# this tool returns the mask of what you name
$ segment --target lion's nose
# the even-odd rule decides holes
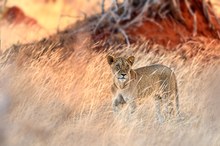
[[[123,77],[127,75],[124,73],[121,74]]]

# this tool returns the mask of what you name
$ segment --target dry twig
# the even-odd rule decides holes
[[[194,37],[197,33],[197,17],[194,11],[191,6],[191,4],[192,4],[190,0],[178,1],[180,0],[125,0],[120,4],[119,5],[117,0],[112,0],[111,8],[106,12],[105,13],[104,4],[105,0],[102,0],[102,6],[101,4],[102,14],[103,14],[100,19],[96,26],[95,30],[95,34],[99,28],[104,25],[113,33],[118,32],[122,33],[126,40],[127,44],[130,44],[129,40],[129,36],[126,33],[126,29],[131,26],[136,25],[142,24],[143,21],[149,21],[153,23],[161,29],[163,29],[163,27],[157,22],[156,17],[157,16],[158,16],[163,19],[167,17],[165,16],[171,15],[171,17],[175,20],[180,22],[185,25],[186,25],[184,17],[182,16],[182,12],[180,8],[181,3],[185,3],[186,7],[187,7],[188,11],[193,18],[193,35]],[[200,4],[202,8],[204,15],[207,20],[211,29],[215,27],[211,21],[211,12],[214,16],[220,25],[220,22],[214,12],[209,8],[209,4],[207,4],[206,0],[196,0],[195,2]]]
[[[192,15],[194,23],[193,26],[194,28],[193,32],[193,36],[196,36],[197,32],[197,18],[195,14],[191,8],[189,3],[188,0],[185,0],[185,3],[190,14]]]

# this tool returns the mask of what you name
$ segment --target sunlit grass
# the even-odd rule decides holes
[[[220,135],[217,129],[219,120],[217,108],[213,108],[219,102],[214,91],[218,91],[218,83],[216,79],[218,74],[218,60],[214,60],[210,63],[204,62],[204,53],[198,53],[196,57],[185,59],[178,51],[170,52],[165,51],[161,54],[145,51],[138,51],[143,49],[147,50],[151,48],[156,49],[160,47],[162,52],[163,48],[158,45],[150,46],[147,44],[136,45],[116,51],[110,50],[106,52],[96,52],[84,47],[73,52],[70,57],[65,60],[60,60],[63,51],[47,52],[51,55],[46,54],[37,59],[26,55],[24,50],[15,55],[15,61],[11,64],[7,64],[1,67],[1,90],[5,92],[4,96],[10,99],[1,126],[4,132],[2,138],[6,140],[4,145],[132,145],[216,145],[220,144]],[[106,60],[106,56],[108,53],[117,55],[128,56],[132,54],[136,57],[134,68],[156,63],[164,64],[172,68],[176,74],[179,88],[181,120],[173,119],[160,125],[155,119],[154,99],[148,98],[145,103],[139,106],[135,114],[131,117],[127,116],[127,112],[126,108],[118,115],[112,114],[110,85],[112,81],[110,69]],[[214,43],[200,44],[200,48],[218,48],[219,46]],[[195,42],[190,44],[188,43],[183,44],[178,50],[189,48],[199,44]],[[80,41],[79,45],[83,46]]]

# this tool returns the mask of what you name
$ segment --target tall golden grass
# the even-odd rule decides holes
[[[61,61],[62,51],[58,50],[43,55],[38,58],[33,58],[21,51],[14,55],[15,60],[1,66],[0,75],[1,94],[0,107],[0,128],[1,132],[0,137],[0,145],[7,146],[30,146],[49,145],[58,146],[63,145],[67,146],[80,145],[114,145],[138,146],[155,145],[169,145],[174,146],[178,145],[183,146],[187,145],[214,146],[220,145],[220,129],[219,106],[220,102],[219,95],[219,68],[218,70],[219,59],[213,60],[209,63],[203,62],[204,58],[203,53],[186,60],[178,51],[170,52],[163,51],[164,48],[158,45],[140,44],[129,47],[123,46],[119,49],[114,49],[114,46],[108,50],[99,52],[92,50],[93,46],[88,47],[86,41],[78,42],[80,49],[76,49],[67,59]],[[137,58],[133,68],[156,63],[164,64],[172,68],[176,72],[179,90],[181,119],[174,118],[160,125],[155,119],[154,102],[152,98],[148,98],[145,103],[139,106],[135,114],[130,117],[126,116],[126,108],[118,115],[113,115],[111,107],[111,99],[110,86],[112,81],[110,69],[105,58],[108,53],[124,56],[134,55]],[[178,48],[193,49],[204,48],[212,50],[218,49],[220,46],[212,41],[208,41],[204,44],[198,42],[181,44]],[[154,53],[148,49],[159,50],[164,53]],[[34,50],[40,48],[31,47]]]

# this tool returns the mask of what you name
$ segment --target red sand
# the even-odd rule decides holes
[[[174,47],[180,43],[184,42],[193,36],[193,17],[189,12],[184,2],[185,1],[181,1],[181,8],[182,14],[185,20],[185,26],[184,24],[179,22],[172,17],[172,15],[166,16],[168,17],[163,19],[159,18],[156,18],[157,23],[158,23],[162,26],[162,30],[155,24],[149,21],[145,21],[139,26],[135,26],[135,25],[127,29],[126,31],[128,35],[131,42],[139,41],[144,39],[145,40],[151,40],[155,43],[161,44],[161,45],[165,46]],[[211,20],[212,24],[214,25],[215,29],[211,29],[208,22],[203,14],[203,12],[202,5],[200,0],[196,0],[199,2],[196,2],[193,0],[191,2],[191,6],[195,12],[195,13],[197,17],[197,35],[195,36],[203,36],[211,38],[219,39],[219,35],[218,35],[220,28],[219,24],[218,24],[213,15],[212,15]],[[103,39],[109,36],[110,33],[106,31],[105,27],[102,31],[94,36],[95,40]]]
[[[24,13],[19,7],[13,6],[14,7],[10,7],[6,9],[3,15],[3,19],[4,19],[10,24],[18,24],[23,23],[29,25],[34,25],[38,24],[36,20],[32,18],[31,18],[24,14]]]

